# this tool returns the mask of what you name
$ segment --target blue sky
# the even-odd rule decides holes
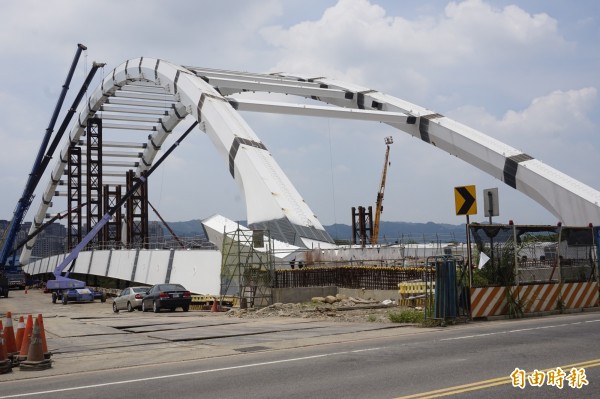
[[[141,56],[161,58],[180,64],[244,71],[313,74],[355,83],[413,102],[459,121],[519,149],[594,188],[600,189],[597,174],[600,157],[600,112],[598,94],[600,83],[600,2],[594,1],[406,1],[346,0],[168,1],[31,1],[0,1],[4,23],[0,27],[0,137],[3,153],[0,159],[0,218],[9,219],[21,193],[78,43],[84,43],[89,48],[79,65],[65,104],[70,103],[92,61],[107,62],[103,75],[128,59]],[[483,188],[500,188],[500,222],[511,220],[523,224],[555,224],[557,219],[532,200],[456,158],[381,124],[330,119],[249,114],[245,117],[323,224],[351,223],[350,207],[375,203],[385,150],[384,137],[394,135],[382,219],[388,221],[464,223],[464,217],[455,216],[453,187],[475,184],[481,197]],[[166,220],[177,221],[205,218],[217,212],[235,220],[245,219],[245,204],[223,161],[205,136],[199,131],[169,158],[150,180],[150,200]],[[484,220],[482,200],[473,221]],[[54,213],[66,209],[66,202],[55,201]],[[26,220],[31,220],[38,204],[35,200]]]

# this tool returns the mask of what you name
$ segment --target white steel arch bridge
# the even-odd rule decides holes
[[[112,184],[125,184],[126,169],[135,169],[138,176],[151,167],[160,148],[174,128],[189,115],[194,118],[222,156],[245,198],[248,224],[251,228],[268,229],[274,239],[299,247],[326,246],[333,245],[331,238],[257,135],[237,111],[247,111],[329,117],[381,122],[452,154],[525,194],[548,210],[564,224],[575,225],[600,224],[600,192],[546,165],[527,154],[482,133],[435,112],[384,93],[353,84],[316,76],[294,76],[286,74],[262,74],[219,70],[177,65],[164,60],[143,57],[128,60],[109,73],[80,109],[45,189],[30,232],[42,225],[55,196],[60,195],[59,185],[63,185],[69,145],[84,146],[82,138],[89,118],[101,117],[104,131],[114,132],[103,143],[105,176],[110,176]],[[278,93],[321,101],[323,106],[243,99],[236,95],[244,92]],[[35,237],[24,247],[20,257],[22,265],[28,262]],[[131,135],[120,134],[126,131],[143,132],[138,142],[131,142]]]

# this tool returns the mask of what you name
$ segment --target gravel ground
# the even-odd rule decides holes
[[[310,302],[302,303],[278,303],[259,309],[232,309],[227,314],[232,317],[249,318],[263,318],[280,317],[305,318],[344,322],[366,322],[391,323],[388,316],[390,312],[398,312],[407,309],[399,307],[394,303],[382,302],[350,298],[338,295],[337,297],[315,298]]]

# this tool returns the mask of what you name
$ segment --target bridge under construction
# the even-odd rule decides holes
[[[532,156],[438,113],[388,94],[354,84],[318,76],[302,76],[283,73],[269,74],[230,71],[180,65],[161,59],[141,57],[126,61],[107,74],[76,112],[34,215],[30,233],[34,233],[54,214],[51,208],[67,209],[68,251],[82,242],[82,235],[102,220],[105,213],[121,201],[122,196],[150,171],[166,141],[179,123],[194,124],[191,130],[204,132],[224,159],[224,164],[244,196],[249,230],[269,231],[269,238],[289,249],[288,255],[297,249],[336,247],[332,239],[257,134],[240,115],[239,111],[347,119],[384,123],[400,132],[406,133],[459,158],[528,196],[552,213],[562,224],[577,226],[600,225],[600,192],[544,164]],[[147,187],[141,184],[122,208],[118,207],[91,242],[117,248],[122,242],[129,247],[144,249],[148,219]],[[216,235],[223,234],[231,222],[224,218],[210,220],[209,230]],[[21,264],[28,264],[36,237],[32,237],[23,248],[20,257]],[[304,99],[297,102],[281,101],[282,96]],[[317,106],[305,99],[323,103]],[[268,95],[273,95],[273,100],[264,100]]]

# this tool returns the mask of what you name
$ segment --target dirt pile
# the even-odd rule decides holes
[[[382,302],[338,295],[339,296],[318,297],[312,298],[312,302],[298,303],[276,303],[260,309],[233,309],[227,312],[230,317],[251,318],[287,317],[296,318],[305,318],[344,322],[367,322],[390,323],[388,315],[390,311],[399,311],[398,307],[394,301],[388,300]]]

